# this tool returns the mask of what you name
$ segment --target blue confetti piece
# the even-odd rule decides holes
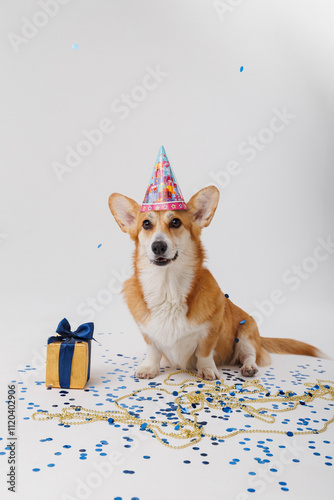
[[[234,342],[237,343],[239,342],[239,339],[237,338],[235,338]]]
[[[229,298],[229,295],[227,294],[224,295],[226,296],[224,297]]]
[[[286,434],[288,435],[286,436],[292,437],[293,436],[293,432],[289,431],[288,430]]]
[[[108,422],[110,425],[114,423],[114,419],[112,418],[108,418]]]
[[[246,320],[242,320],[241,322],[240,320],[240,325],[242,325],[246,323]]]
[[[72,48],[73,50],[77,50],[78,49],[78,45],[79,44],[76,43],[72,44]]]
[[[103,245],[101,244],[100,244],[96,247],[99,248]]]
[[[147,426],[147,423],[142,423],[144,424],[141,424],[140,428],[141,430],[145,430]]]
[[[240,68],[240,72],[243,72],[244,67],[242,65]]]

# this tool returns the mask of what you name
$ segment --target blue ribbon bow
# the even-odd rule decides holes
[[[89,355],[87,381],[89,380],[90,376],[91,341],[93,338],[94,326],[93,322],[81,324],[73,333],[68,321],[65,317],[59,324],[56,331],[59,335],[50,337],[48,340],[48,344],[55,342],[61,341],[59,356],[58,370],[59,372],[59,385],[63,388],[70,388],[71,369],[74,350],[76,341],[84,341],[88,343]]]

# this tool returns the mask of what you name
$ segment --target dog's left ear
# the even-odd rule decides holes
[[[214,215],[219,199],[219,190],[214,186],[209,186],[204,188],[198,192],[191,198],[187,204],[190,213],[193,219],[194,223],[198,225],[201,229],[209,225]]]

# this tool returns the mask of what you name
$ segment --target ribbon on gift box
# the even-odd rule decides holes
[[[58,366],[59,374],[59,386],[65,388],[70,388],[71,369],[74,350],[76,341],[84,341],[88,343],[89,354],[87,382],[90,377],[91,340],[96,340],[93,338],[94,326],[92,322],[82,324],[73,332],[71,331],[71,327],[67,319],[65,317],[59,324],[56,331],[59,335],[50,337],[48,340],[48,344],[55,342],[61,342],[59,354],[59,362]]]

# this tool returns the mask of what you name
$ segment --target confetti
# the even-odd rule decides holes
[[[33,435],[37,463],[33,463],[29,473],[40,472],[38,477],[63,473],[69,463],[91,469],[91,462],[112,458],[115,443],[121,441],[120,448],[125,457],[136,450],[140,440],[139,452],[119,467],[114,467],[114,480],[140,481],[162,456],[175,475],[183,466],[191,474],[194,467],[207,467],[205,472],[213,473],[219,457],[227,478],[232,467],[239,475],[244,474],[249,482],[240,487],[240,494],[249,497],[259,492],[256,480],[265,466],[271,481],[268,485],[268,496],[295,490],[295,483],[285,481],[296,466],[301,474],[304,466],[310,463],[329,478],[333,468],[331,435],[324,427],[331,423],[333,415],[333,384],[327,380],[321,362],[307,358],[303,363],[278,368],[272,365],[261,370],[260,387],[252,385],[254,381],[240,376],[240,369],[232,366],[219,369],[221,380],[209,381],[199,379],[195,373],[184,376],[181,370],[173,373],[171,368],[160,368],[165,375],[149,381],[133,378],[134,371],[141,361],[141,357],[110,349],[109,340],[128,334],[114,330],[104,334],[106,343],[96,347],[96,358],[94,362],[94,377],[83,391],[48,391],[40,373],[31,371],[33,362],[21,372],[29,374],[29,384],[18,383],[22,424],[27,428],[34,419],[47,417],[46,410],[55,415],[70,414],[74,419],[48,420],[48,425],[32,423],[40,431]],[[93,426],[72,424],[81,422],[85,406],[106,415],[105,422],[98,422]],[[289,444],[293,447],[299,433],[307,433],[303,454],[292,456]],[[166,446],[187,444],[181,459],[173,449],[163,456],[160,445]],[[279,470],[276,459],[283,449],[289,455],[289,467]],[[283,434],[256,434],[256,429],[278,430]],[[4,441],[0,439],[0,456],[8,453]],[[158,443],[155,433],[159,427],[165,432]],[[130,495],[113,498],[126,500],[139,499]],[[115,485],[114,494],[125,491]],[[197,427],[191,422],[197,414]],[[190,432],[190,437],[186,438],[186,430]],[[316,434],[324,428],[325,433]]]

